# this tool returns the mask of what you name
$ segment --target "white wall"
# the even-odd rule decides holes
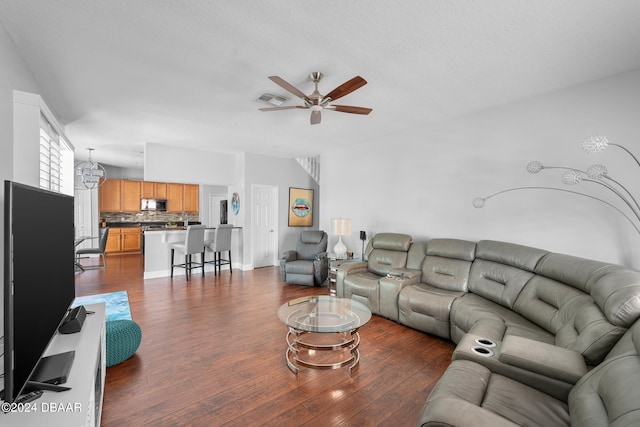
[[[144,180],[144,171],[142,167],[138,168],[129,168],[121,167],[100,163],[104,167],[106,172],[109,179],[115,179],[138,180]]]
[[[54,112],[50,110],[45,101],[40,94],[27,92],[19,90],[13,90],[13,97],[13,179],[18,182],[36,187],[40,186],[40,123],[42,114],[52,126],[56,133],[61,136],[70,144],[64,133],[64,129]],[[62,176],[63,180],[69,176]]]
[[[42,91],[31,72],[18,53],[3,25],[0,24],[0,151],[0,197],[0,205],[4,205],[4,180],[14,180],[13,111],[13,91],[18,90],[42,94]],[[4,254],[4,248],[0,245],[0,277],[4,277],[4,268],[3,264]],[[3,328],[3,293],[0,291],[0,332]],[[0,208],[0,223],[4,225],[4,210]],[[4,227],[0,225],[0,242],[4,240]]]
[[[278,257],[283,250],[295,248],[300,232],[306,229],[322,229],[321,223],[319,219],[319,212],[318,203],[320,199],[319,186],[298,163],[295,159],[273,157],[246,153],[245,158],[245,169],[244,192],[241,188],[239,192],[241,199],[241,212],[251,212],[251,184],[257,184],[277,186],[279,191],[278,212]],[[304,227],[288,227],[289,195],[289,187],[314,189],[313,226],[308,228]],[[251,227],[250,214],[247,215],[243,231],[245,246],[244,263],[251,261]],[[239,190],[230,188],[230,192]]]
[[[151,143],[146,143],[144,155],[144,180],[151,181],[221,185],[237,184],[241,178],[237,171],[237,155],[233,154],[180,148]]]
[[[39,166],[40,149],[39,145],[40,121],[40,103],[39,96],[33,94],[22,92],[14,92],[14,112],[12,125],[14,132],[14,149],[13,154],[14,172],[13,179],[24,184],[38,187],[40,183],[39,179],[40,175]]]
[[[525,167],[530,160],[538,160],[547,165],[569,166],[584,170],[594,163],[601,163],[609,167],[609,175],[623,183],[640,199],[640,169],[628,155],[614,147],[597,154],[583,153],[580,143],[596,131],[640,155],[640,70],[629,73],[525,100],[434,125],[429,125],[372,141],[355,148],[323,153],[320,207],[320,225],[326,227],[330,218],[336,216],[353,218],[353,233],[344,243],[357,254],[362,250],[357,230],[366,230],[369,237],[379,232],[398,232],[412,234],[415,240],[437,237],[449,237],[473,240],[492,239],[519,243],[557,252],[623,264],[640,269],[640,236],[622,217],[605,205],[586,198],[553,191],[523,191],[507,193],[488,200],[484,209],[473,208],[472,200],[510,187],[543,185],[588,192],[607,199],[622,207],[610,193],[585,182],[573,188],[559,182],[560,171],[546,170],[537,175],[527,173]],[[330,235],[330,247],[337,239]]]

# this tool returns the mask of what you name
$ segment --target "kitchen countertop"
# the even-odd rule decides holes
[[[186,226],[179,226],[175,227],[154,227],[144,228],[143,226],[143,231],[148,232],[163,231],[167,231],[186,230]],[[206,230],[214,230],[217,228],[215,227],[206,227]],[[231,228],[234,229],[242,229],[242,227],[236,226],[235,226]],[[188,223],[191,224],[193,223]]]
[[[186,230],[187,228],[188,227],[182,226],[175,226],[171,227],[165,226],[155,226],[147,227],[149,226],[145,227],[142,227],[144,232],[153,231],[169,231],[182,230]]]
[[[106,223],[108,227],[119,228],[127,228],[140,227],[144,230],[155,229],[163,230],[168,229],[185,229],[183,221],[176,221],[177,227],[170,228],[166,227],[167,221],[154,221],[132,222],[128,222],[108,222]],[[200,222],[197,222],[189,222],[189,224],[200,224]]]
[[[164,229],[150,229],[145,231],[143,235],[144,247],[144,279],[148,279],[162,277],[167,277],[171,275],[171,244],[175,242],[184,242],[187,231],[178,229],[166,228]],[[243,258],[242,249],[242,227],[233,227],[232,250],[232,259],[235,261],[234,268],[241,268]],[[214,238],[216,225],[205,230],[205,240]],[[205,257],[207,261],[213,260],[213,254],[207,250]],[[213,271],[213,264],[206,264],[205,271]]]

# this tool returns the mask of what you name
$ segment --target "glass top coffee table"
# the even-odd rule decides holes
[[[290,328],[286,336],[287,348],[285,355],[288,367],[296,374],[299,370],[298,365],[317,369],[334,369],[349,365],[349,373],[358,367],[360,355],[359,351],[360,337],[357,330],[366,324],[371,318],[371,312],[365,305],[353,300],[331,296],[309,296],[292,300],[282,305],[278,310],[278,318]]]

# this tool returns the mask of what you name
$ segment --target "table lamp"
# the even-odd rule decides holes
[[[339,236],[339,239],[337,243],[334,247],[334,251],[337,259],[346,259],[347,246],[342,242],[342,236],[350,235],[352,230],[352,224],[351,219],[337,218],[331,218],[331,234]]]

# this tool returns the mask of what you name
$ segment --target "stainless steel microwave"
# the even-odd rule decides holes
[[[167,211],[167,199],[152,199],[142,198],[141,201],[141,211]]]

